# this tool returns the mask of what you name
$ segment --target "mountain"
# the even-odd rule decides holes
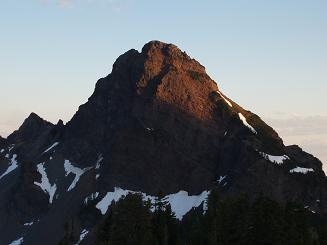
[[[204,67],[174,45],[152,40],[144,46],[141,52],[133,49],[120,56],[114,64],[111,73],[97,82],[93,93],[86,103],[80,106],[73,118],[65,125],[60,120],[55,126],[33,113],[26,119],[20,128],[5,139],[0,139],[0,232],[0,244],[8,244],[13,241],[22,241],[26,244],[57,244],[63,238],[67,224],[73,223],[74,230],[84,238],[81,244],[91,244],[97,227],[106,216],[109,204],[130,192],[140,192],[152,201],[159,192],[167,197],[177,218],[181,219],[192,207],[205,208],[205,200],[212,188],[218,186],[225,197],[246,193],[251,200],[263,194],[282,204],[292,201],[300,203],[319,216],[327,212],[327,181],[320,161],[297,146],[285,146],[277,133],[258,116],[246,110],[223,94],[212,79],[207,75]]]

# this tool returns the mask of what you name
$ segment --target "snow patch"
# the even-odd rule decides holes
[[[38,171],[41,175],[41,183],[35,181],[34,184],[40,187],[45,193],[49,194],[49,203],[52,203],[53,199],[55,193],[57,188],[56,184],[51,185],[47,176],[44,165],[46,163],[41,163],[37,165],[37,169]]]
[[[100,174],[96,174],[96,178],[97,180],[100,176]]]
[[[128,190],[124,190],[120,188],[117,188],[115,187],[113,192],[108,192],[103,198],[96,206],[96,208],[100,210],[103,216],[107,211],[109,207],[113,201],[117,202],[122,196],[126,196],[129,192],[130,193],[132,192]]]
[[[101,166],[101,162],[103,161],[103,157],[102,154],[100,154],[96,163],[95,169],[99,169]]]
[[[311,168],[305,168],[296,166],[298,167],[295,168],[290,170],[289,172],[292,173],[296,173],[307,174],[309,172],[313,172],[315,171]]]
[[[46,149],[42,154],[49,152],[51,150],[58,145],[59,145],[59,142],[55,142],[55,143]]]
[[[262,152],[259,153],[265,158],[265,159],[271,161],[269,162],[275,163],[279,165],[283,164],[285,160],[289,160],[290,159],[287,155],[279,156],[270,155],[266,153]]]
[[[206,199],[203,203],[203,215],[206,213],[208,209],[208,204]]]
[[[75,177],[73,181],[69,187],[68,187],[67,191],[70,191],[75,188],[76,185],[82,175],[86,172],[92,168],[92,167],[85,168],[83,169],[73,166],[71,162],[69,160],[65,160],[64,164],[65,172],[66,170],[66,175],[64,176],[68,176],[71,172],[72,173],[76,176]]]
[[[221,184],[223,180],[224,181],[226,179],[226,175],[224,176],[220,176],[218,180],[216,181],[220,184]]]
[[[181,220],[185,214],[193,208],[199,207],[203,202],[205,206],[205,202],[210,192],[208,191],[204,191],[199,195],[189,196],[187,192],[182,190],[177,193],[168,195],[165,198],[170,204],[173,211],[178,219]],[[150,196],[144,193],[127,190],[124,190],[120,188],[115,187],[113,192],[108,192],[103,198],[95,207],[100,210],[103,215],[106,214],[109,207],[113,201],[117,202],[120,198],[129,194],[130,193],[135,194],[133,193],[138,193],[142,194],[144,200],[150,200],[153,204],[156,198],[154,196]]]
[[[80,244],[85,237],[86,237],[89,232],[90,231],[88,231],[85,229],[83,229],[80,234],[80,236],[79,240],[76,244],[76,245]]]
[[[32,226],[34,223],[34,221],[33,221],[29,223],[25,223],[24,226]]]
[[[306,209],[314,214],[317,213],[313,210],[308,206],[304,206],[305,210]]]
[[[6,149],[1,149],[0,153],[3,153],[5,150]]]
[[[232,106],[232,105],[230,101],[228,100],[222,95],[220,91],[216,91],[224,100],[231,108]]]
[[[23,237],[20,238],[10,243],[9,245],[21,245],[23,242]]]
[[[240,119],[246,127],[247,127],[255,134],[257,134],[257,131],[248,123],[246,119],[243,115],[242,113],[238,113]]]
[[[1,179],[8,174],[13,171],[18,167],[18,163],[16,159],[17,159],[17,154],[13,154],[12,159],[11,157],[9,165],[7,169],[0,177],[0,179]],[[7,153],[6,158],[9,158],[9,156]]]
[[[90,201],[92,201],[96,199],[98,197],[99,193],[100,192],[95,192],[97,193],[92,193],[92,194],[85,198],[84,203],[86,204]]]
[[[205,202],[210,192],[208,191],[204,191],[199,195],[189,196],[187,191],[180,191],[177,193],[168,195],[168,200],[171,206],[172,210],[175,214],[177,219],[181,220],[185,214],[189,212],[192,208],[198,207],[204,202]]]

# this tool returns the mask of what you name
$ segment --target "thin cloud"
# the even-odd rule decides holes
[[[317,135],[327,134],[327,116],[307,116],[307,117],[292,115],[294,116],[289,116],[285,118],[266,118],[267,122],[268,122],[274,126],[274,128],[284,135],[288,136],[299,135],[314,135],[319,134]]]
[[[303,148],[307,152],[312,154],[321,160],[324,164],[324,169],[326,173],[327,169],[327,116],[322,116],[318,115],[314,116],[303,116],[293,115],[285,116],[281,117],[275,118],[265,118],[265,121],[277,131],[287,145],[294,144],[298,145]]]
[[[59,0],[59,2],[58,2],[60,7],[65,7],[63,8],[67,7],[70,7],[71,6],[73,1],[71,0]]]
[[[102,6],[108,6],[114,11],[119,12],[126,8],[133,1],[131,0],[78,0],[80,1],[72,0],[36,0],[42,4],[48,5],[50,4],[59,6],[63,8],[71,7],[76,6],[80,4],[86,3],[87,4],[96,4]]]
[[[40,3],[46,5],[54,4],[64,8],[67,7],[72,6],[73,2],[73,0],[36,0]]]

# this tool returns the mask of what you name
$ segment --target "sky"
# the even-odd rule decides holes
[[[67,122],[77,110],[79,105],[86,102],[93,91],[96,81],[110,73],[112,65],[117,57],[131,48],[140,50],[144,44],[151,40],[159,40],[175,44],[206,67],[207,72],[225,94],[243,107],[256,113],[277,130],[287,144],[297,144],[327,163],[327,0],[227,0],[189,1],[98,0],[1,0],[0,7],[0,135],[5,137],[18,127],[32,111],[55,124],[60,118]]]

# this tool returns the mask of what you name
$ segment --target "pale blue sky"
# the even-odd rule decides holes
[[[1,89],[0,104],[0,135],[5,136],[20,125],[23,119],[32,111],[53,122],[61,118],[65,121],[69,120],[80,104],[85,102],[93,91],[96,80],[110,73],[113,62],[122,53],[132,48],[141,49],[144,43],[155,39],[175,44],[205,66],[209,75],[216,81],[223,92],[241,105],[265,118],[279,130],[288,143],[299,143],[323,158],[327,159],[327,127],[325,123],[327,119],[327,0],[242,0],[189,1],[96,0],[1,0],[0,7],[0,84]],[[294,124],[294,119],[299,123],[305,124],[308,143],[303,142],[301,131],[285,131],[285,119],[289,128]],[[314,148],[309,137],[318,137],[319,146]],[[323,128],[317,134],[316,128]],[[317,145],[317,138],[313,141]]]

